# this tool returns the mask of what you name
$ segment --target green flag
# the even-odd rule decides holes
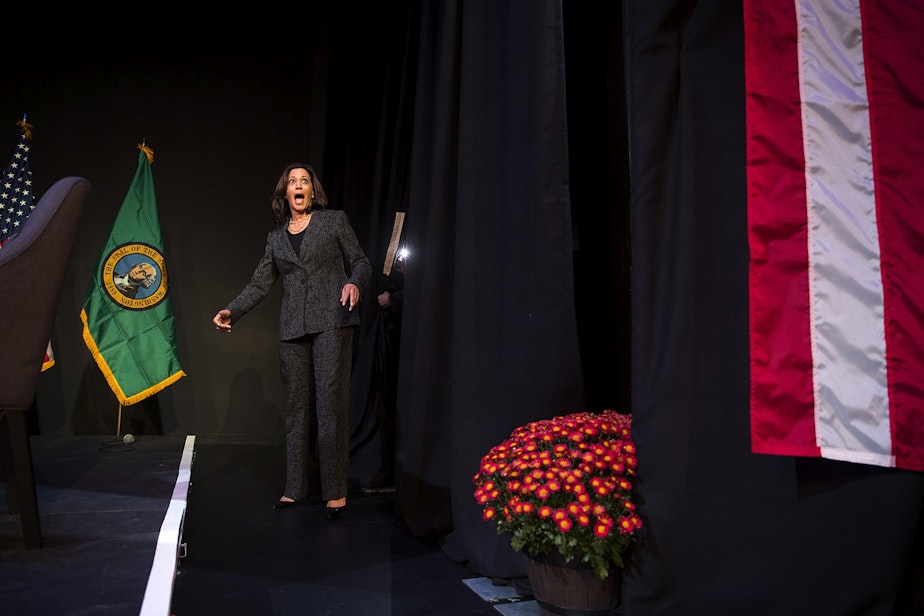
[[[80,316],[83,323],[83,339],[122,406],[132,405],[164,389],[185,375],[178,360],[174,318],[152,175],[153,152],[146,146],[138,145],[141,150],[135,176],[115,220],[109,237],[96,266]]]

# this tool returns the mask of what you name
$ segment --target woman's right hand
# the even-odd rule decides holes
[[[213,319],[216,329],[222,332],[229,333],[231,332],[231,315],[230,311],[226,309],[222,309],[217,313]]]

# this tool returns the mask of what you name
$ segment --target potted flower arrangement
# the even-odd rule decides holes
[[[637,539],[642,525],[633,497],[633,482],[636,476],[636,450],[631,437],[631,415],[608,410],[601,413],[580,412],[535,422],[516,428],[508,438],[491,449],[483,458],[474,479],[476,502],[483,507],[483,519],[496,524],[498,533],[510,533],[512,548],[534,558],[557,553],[567,562],[585,563],[602,580],[614,568],[622,568],[625,553]]]

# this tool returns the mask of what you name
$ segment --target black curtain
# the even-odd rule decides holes
[[[748,317],[748,267],[742,7],[736,2],[650,0],[626,3],[628,108],[631,171],[632,303],[632,405],[641,483],[640,508],[648,531],[623,582],[624,614],[920,614],[911,607],[919,590],[920,548],[915,546],[924,482],[922,474],[832,461],[750,454],[749,426]]]
[[[575,311],[571,214],[569,198],[562,9],[557,0],[526,3],[424,2],[421,14],[420,45],[408,215],[408,241],[416,255],[407,267],[399,398],[397,508],[414,533],[441,539],[448,553],[486,575],[508,577],[524,576],[525,568],[504,538],[482,519],[471,481],[482,456],[520,424],[585,408]]]
[[[629,319],[628,186],[621,5],[600,8],[556,0],[537,3],[498,3],[475,1],[411,3],[410,52],[390,54],[403,60],[393,90],[396,125],[383,113],[385,145],[403,142],[406,125],[407,109],[413,109],[409,165],[376,166],[376,179],[393,186],[409,186],[404,244],[411,249],[406,280],[398,403],[397,508],[413,533],[441,542],[448,555],[491,577],[510,578],[526,575],[521,556],[510,549],[508,536],[498,536],[474,502],[472,479],[482,455],[520,424],[580,410],[629,409]],[[368,332],[358,358],[353,411],[364,430],[372,416],[366,388],[373,345]],[[369,431],[356,435],[354,462],[368,459],[378,442]],[[390,207],[379,220],[380,236],[386,238],[394,212]]]

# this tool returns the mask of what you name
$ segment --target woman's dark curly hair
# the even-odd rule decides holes
[[[322,185],[313,168],[309,165],[301,163],[291,163],[284,169],[278,181],[272,197],[271,206],[273,218],[277,225],[286,225],[290,216],[290,211],[286,198],[287,185],[289,173],[296,169],[305,169],[310,176],[313,188],[309,211],[316,209],[326,209],[328,202],[327,197]]]

